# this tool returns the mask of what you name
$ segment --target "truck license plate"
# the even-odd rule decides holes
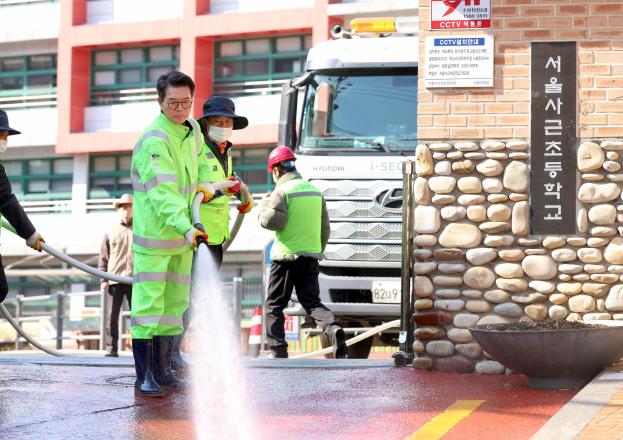
[[[386,303],[399,304],[401,301],[401,281],[372,281],[372,303]]]

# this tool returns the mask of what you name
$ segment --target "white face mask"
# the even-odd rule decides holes
[[[209,128],[208,136],[214,141],[218,144],[222,143],[228,140],[231,136],[234,127],[229,127],[229,128],[213,126],[210,125]]]
[[[8,147],[8,141],[6,140],[0,140],[0,154],[1,154],[5,153]]]

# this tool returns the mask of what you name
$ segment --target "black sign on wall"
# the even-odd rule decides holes
[[[576,119],[577,55],[576,42],[533,42],[531,49],[531,169],[530,195],[531,215],[531,234],[573,234],[576,230]]]

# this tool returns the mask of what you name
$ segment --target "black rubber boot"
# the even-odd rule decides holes
[[[115,345],[113,345],[105,355],[105,357],[118,357],[118,347]]]
[[[171,368],[179,373],[187,373],[189,368],[187,363],[182,357],[180,351],[183,335],[180,335],[171,337],[173,339],[172,346],[171,364]]]
[[[333,347],[333,354],[335,359],[346,359],[348,354],[348,350],[345,342],[346,340],[344,331],[341,327],[333,326],[331,333],[331,339]]]
[[[175,337],[169,336],[154,336],[154,357],[155,361],[154,376],[158,383],[164,386],[168,386],[174,388],[183,388],[185,385],[183,381],[176,377],[171,368],[171,356]]]
[[[154,358],[153,353],[153,341],[146,339],[132,339],[132,345],[137,379],[135,383],[135,390],[143,396],[150,397],[162,397],[163,393],[161,388],[154,378],[153,373]]]

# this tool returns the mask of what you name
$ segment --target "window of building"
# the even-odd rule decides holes
[[[308,49],[311,47],[311,35],[295,35],[237,40],[219,41],[215,46],[215,71],[214,90],[216,95],[237,96],[256,94],[271,94],[280,92],[281,84],[293,76],[303,72]]]
[[[36,103],[37,106],[54,105],[56,101],[55,96],[51,96],[56,94],[57,58],[56,54],[41,54],[37,55],[4,57],[0,58],[0,107],[7,108],[26,107],[28,102]]]
[[[252,148],[235,148],[232,150],[233,164],[234,169],[243,181],[248,185],[249,189],[252,193],[263,193],[271,191],[274,186],[271,174],[266,171],[268,154],[273,147],[256,147]]]
[[[73,170],[73,158],[42,158],[40,159],[16,160],[3,161],[3,164],[12,186],[13,192],[20,201],[69,200],[72,196]]]
[[[91,92],[90,101],[91,105],[108,105],[117,103],[146,101],[156,99],[155,83],[159,76],[171,70],[177,69],[179,65],[179,45],[168,45],[166,46],[136,47],[96,50],[92,52],[92,65]]]
[[[130,173],[131,163],[131,153],[126,154],[110,155],[95,155],[90,157],[89,174],[89,188],[88,197],[91,199],[104,198],[117,198],[126,193],[132,193],[132,189]]]

